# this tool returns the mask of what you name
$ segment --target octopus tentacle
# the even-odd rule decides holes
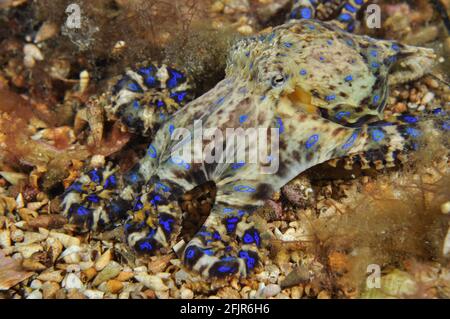
[[[186,267],[201,274],[206,277],[214,278],[226,277],[232,275],[246,276],[257,267],[261,259],[261,241],[260,234],[255,225],[251,220],[251,214],[253,210],[247,206],[245,207],[233,206],[223,203],[215,206],[210,215],[200,230],[186,246],[183,253],[183,261]]]

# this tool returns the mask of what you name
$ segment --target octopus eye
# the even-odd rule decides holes
[[[273,87],[278,87],[282,85],[285,81],[285,77],[283,75],[279,74],[280,75],[277,75],[273,77],[272,76],[271,83]]]

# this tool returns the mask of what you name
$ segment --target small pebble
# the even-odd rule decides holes
[[[40,289],[42,286],[42,282],[39,280],[36,279],[32,281],[30,285],[31,288],[34,289]]]
[[[63,280],[63,276],[61,275],[61,271],[52,271],[48,272],[43,272],[36,278],[47,282],[49,281],[58,283],[62,281]]]
[[[23,49],[24,57],[24,65],[29,68],[33,68],[36,62],[37,61],[42,61],[44,58],[43,54],[37,46],[33,44],[26,44]]]
[[[95,269],[98,271],[100,271],[108,265],[112,258],[112,253],[111,249],[108,249],[107,251],[102,254],[96,262],[95,265]]]
[[[106,283],[106,287],[107,291],[113,294],[117,294],[118,293],[123,289],[124,285],[121,281],[115,280],[110,280]]]
[[[63,281],[62,284],[63,287],[67,289],[76,289],[80,290],[80,289],[84,288],[84,286],[82,282],[78,276],[72,273],[69,273]]]
[[[98,273],[93,282],[93,286],[97,286],[103,282],[113,278],[117,276],[121,271],[121,265],[114,261],[111,261],[102,271]]]
[[[303,293],[303,287],[301,286],[294,286],[296,287],[292,287],[291,292],[291,298],[294,299],[300,299],[302,297]]]
[[[426,104],[430,102],[434,99],[434,93],[432,92],[427,92],[422,99],[422,104]]]
[[[245,35],[250,35],[254,32],[252,27],[248,25],[242,25],[244,26],[240,26],[237,30],[240,34]]]
[[[27,299],[42,299],[43,297],[42,293],[38,290],[34,290],[33,292],[28,295]]]
[[[94,290],[88,289],[89,290],[85,290],[84,293],[85,296],[90,299],[103,299],[104,294],[105,293],[98,290]]]
[[[161,278],[157,276],[151,275],[144,273],[140,273],[135,275],[136,280],[137,280],[143,284],[148,288],[155,291],[164,291],[168,290],[168,288],[163,282]]]
[[[182,288],[180,292],[180,295],[181,299],[193,299],[194,295],[193,291],[189,289],[185,288]]]
[[[43,298],[46,299],[52,299],[56,298],[57,293],[60,288],[60,287],[57,283],[53,282],[47,282],[43,284],[42,289]]]
[[[450,214],[450,201],[449,201],[445,202],[445,203],[441,205],[441,212],[444,214]]]
[[[217,13],[219,13],[223,11],[225,6],[223,2],[221,1],[216,1],[212,4],[211,8],[212,12]]]
[[[22,242],[24,239],[24,232],[22,230],[18,229],[17,229],[11,232],[11,240],[12,240],[17,243],[18,242]]]
[[[275,296],[279,293],[281,292],[281,287],[278,285],[274,284],[270,284],[266,286],[263,291],[263,295],[267,298]]]

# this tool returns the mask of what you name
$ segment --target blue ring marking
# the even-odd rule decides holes
[[[346,3],[344,7],[349,11],[353,13],[357,12],[357,9],[349,3]]]
[[[279,133],[282,134],[285,130],[283,122],[281,118],[280,117],[276,117],[276,128],[280,129],[279,130]]]
[[[235,261],[236,259],[236,257],[229,256],[225,256],[220,259],[222,261],[228,261],[226,262],[231,261]]]
[[[409,115],[402,115],[400,118],[402,121],[413,124],[413,123],[417,123],[418,121],[418,120],[415,116]]]
[[[170,124],[168,128],[169,133],[172,135],[175,129],[175,126],[172,124]]]
[[[96,183],[99,184],[101,180],[101,178],[98,174],[98,170],[96,169],[92,170],[88,173],[88,174],[91,180]]]
[[[239,210],[238,212],[238,216],[241,217],[247,213],[247,211],[243,210]]]
[[[300,75],[304,75],[303,76],[307,74],[307,71],[304,69],[303,68],[300,72]]]
[[[133,92],[142,92],[142,88],[136,83],[134,82],[132,82],[128,84],[128,89]]]
[[[245,54],[246,57],[249,57],[250,55],[250,51],[247,51]]]
[[[385,135],[384,132],[378,129],[373,129],[371,133],[372,139],[376,142],[378,142],[383,139]]]
[[[316,27],[312,25],[308,25],[308,27],[310,30],[314,30],[315,28]]]
[[[312,16],[312,12],[310,8],[301,8],[300,10],[300,14],[303,19],[310,19]]]
[[[379,63],[376,62],[372,62],[371,65],[373,68],[378,68],[380,66]]]
[[[239,117],[239,121],[241,124],[245,122],[246,120],[247,122],[248,116],[249,115],[242,115]]]
[[[246,94],[248,91],[249,90],[245,87],[241,87],[239,90],[239,93],[244,94]]]
[[[350,14],[346,13],[343,13],[338,16],[338,20],[342,22],[348,22],[352,20],[352,16]]]
[[[125,85],[129,79],[127,76],[126,76],[122,78],[114,85],[113,90],[113,94],[117,94],[120,90],[122,90]]]
[[[275,33],[272,32],[267,38],[268,43],[269,42],[273,42],[272,41],[275,37]]]
[[[245,166],[245,162],[239,161],[241,162],[234,163],[231,165],[232,169],[236,170],[237,169],[241,168],[241,167]]]
[[[215,105],[222,105],[225,99],[225,97],[221,97],[213,103],[217,104]]]
[[[266,96],[264,95],[260,97],[260,101],[264,101],[266,98]]]
[[[195,249],[192,247],[188,247],[186,250],[185,254],[185,258],[188,259],[192,259],[195,255]]]
[[[203,236],[205,238],[211,237],[211,233],[206,231],[202,231],[198,232],[196,236]]]
[[[327,40],[327,44],[332,45],[333,43],[333,41],[331,40]]]
[[[351,39],[347,39],[346,41],[347,45],[352,46],[354,45],[353,41]]]
[[[226,265],[223,265],[217,268],[217,270],[218,272],[223,273],[230,273],[230,274],[235,272],[236,270],[236,269],[235,265],[230,266]]]
[[[437,108],[432,110],[432,114],[436,115],[440,115],[446,113],[444,112],[443,112],[442,108]]]
[[[232,217],[225,220],[225,221],[227,232],[227,233],[231,233],[236,229],[237,225],[238,221],[239,223],[239,218],[237,217]]]
[[[179,103],[181,103],[185,98],[187,94],[187,92],[186,91],[182,91],[180,92],[172,92],[170,95],[171,98],[176,100]]]
[[[179,84],[178,80],[183,80],[184,76],[183,74],[173,69],[168,69],[168,70],[170,74],[170,78],[168,82],[167,83],[168,88],[171,89],[172,89]]]
[[[364,2],[364,0],[355,0],[355,3],[359,5],[362,5]]]
[[[69,188],[68,188],[66,192],[74,191],[77,192],[81,193],[82,191],[82,184],[80,182],[76,181],[77,182],[72,183]]]
[[[253,228],[246,230],[242,239],[245,244],[250,244],[255,243],[259,248],[260,244],[260,238],[259,234],[257,230]]]
[[[419,130],[411,127],[410,127],[406,128],[406,130],[407,134],[413,137],[419,137],[421,134]]]
[[[148,75],[152,73],[154,69],[153,66],[150,65],[149,67],[145,68],[146,67],[139,68],[138,72],[144,75]]]
[[[225,213],[230,213],[234,212],[234,209],[232,208],[224,208],[223,211]]]
[[[136,200],[136,202],[133,208],[133,211],[137,211],[143,208],[144,205],[143,204],[141,201],[141,197],[139,196]]]
[[[332,94],[334,95],[331,95],[325,96],[325,100],[328,101],[332,101],[336,99],[336,95]]]
[[[236,187],[235,185],[233,189],[238,192],[245,192],[249,193],[257,191],[256,190],[256,189],[246,185],[237,185]]]
[[[162,200],[161,196],[157,195],[154,195],[152,199],[150,201],[151,204],[156,207],[159,204],[157,203],[162,201]]]
[[[150,242],[146,241],[142,242],[138,244],[139,245],[139,249],[142,251],[151,251],[153,250],[153,246]]]
[[[350,116],[352,114],[348,111],[338,111],[340,112],[336,113],[335,117],[337,120],[341,120],[344,117]]]
[[[156,158],[157,156],[157,151],[155,147],[151,144],[150,143],[147,153],[151,158]]]
[[[342,147],[342,149],[346,150],[347,149],[351,147],[355,142],[357,138],[359,133],[356,131],[349,137]]]
[[[445,130],[450,130],[450,120],[445,121],[442,125],[442,128]]]
[[[139,181],[139,176],[137,172],[131,172],[131,173],[127,175],[127,179],[130,181],[132,182],[130,183],[135,183]]]
[[[214,252],[211,248],[205,249],[207,248],[203,249],[203,251],[206,255],[211,256],[215,255],[214,254]]]
[[[144,81],[146,85],[150,87],[154,87],[156,85],[156,81],[155,77],[151,76],[150,76],[146,78],[145,79]]]
[[[320,56],[319,59],[320,61],[324,61],[326,59],[322,56]]]
[[[370,56],[377,57],[378,53],[376,50],[371,50],[370,54],[372,55]]]
[[[171,158],[171,162],[177,165],[186,169],[188,169],[190,168],[190,164],[188,163],[183,159],[177,156],[172,156]]]
[[[389,58],[388,56],[387,62],[391,64],[395,62],[397,60],[396,56],[390,56]]]
[[[160,108],[166,106],[165,102],[161,100],[158,100],[157,103],[157,107]]]
[[[161,225],[163,229],[170,233],[173,231],[173,223],[176,221],[172,218],[168,217],[159,217],[159,225]]]
[[[286,48],[291,48],[293,44],[289,42],[285,42],[284,45]]]
[[[349,82],[353,80],[353,79],[352,75],[349,75],[347,76],[343,79],[347,82]]]
[[[216,231],[214,231],[213,235],[212,233],[212,238],[218,241],[222,239],[221,238],[220,234]]]
[[[240,251],[238,255],[241,258],[245,260],[247,267],[249,270],[253,270],[254,269],[256,265],[256,261],[255,258],[251,257],[248,251]]]
[[[399,45],[394,43],[395,44],[392,44],[391,48],[395,51],[399,51],[400,49]]]
[[[92,194],[87,196],[87,200],[93,203],[99,203],[100,199],[96,194]]]
[[[374,95],[373,97],[372,104],[374,104],[374,105],[378,103],[380,96],[378,95]]]
[[[157,190],[157,191],[161,189],[162,190],[165,192],[169,192],[171,189],[170,187],[162,183],[158,182],[155,185],[155,190]]]
[[[243,242],[246,244],[250,244],[253,243],[254,239],[253,238],[250,234],[246,233],[243,238]]]
[[[134,100],[133,103],[133,108],[135,109],[139,109],[140,107],[140,105],[138,101],[136,100]]]
[[[81,206],[78,206],[76,210],[76,214],[79,216],[87,216],[91,214],[91,211],[87,208],[83,206],[79,205]]]
[[[297,13],[298,9],[295,9],[291,11],[290,16],[291,19],[296,19],[297,15]]]
[[[317,143],[319,139],[319,135],[317,134],[313,134],[315,135],[310,136],[306,142],[305,146],[307,150],[308,149],[309,149]]]

